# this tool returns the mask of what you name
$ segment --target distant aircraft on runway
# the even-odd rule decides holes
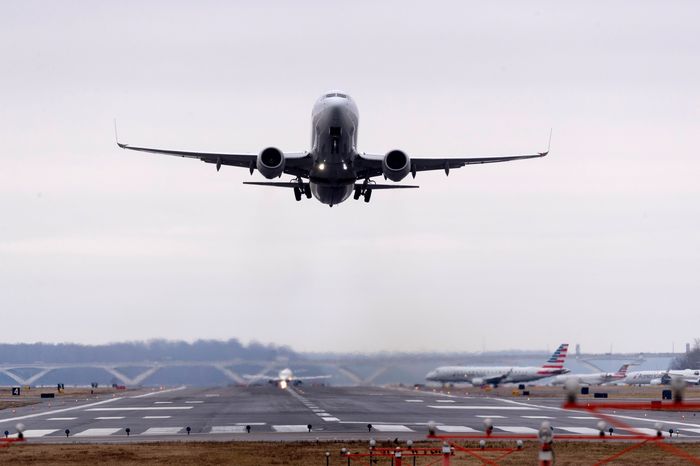
[[[568,349],[568,343],[560,345],[548,360],[540,367],[502,366],[497,367],[481,366],[446,366],[437,368],[426,375],[427,380],[445,384],[452,383],[469,383],[476,386],[487,385],[496,386],[503,383],[515,383],[528,382],[570,372],[569,369],[563,368]]]
[[[160,149],[134,146],[117,141],[118,146],[125,149],[197,159],[216,165],[217,172],[224,165],[243,167],[253,173],[256,168],[266,179],[274,179],[286,174],[295,176],[291,181],[259,182],[245,182],[245,184],[268,186],[293,189],[296,200],[300,201],[303,195],[309,198],[313,196],[322,203],[332,206],[343,202],[353,193],[356,200],[363,196],[368,203],[374,190],[419,187],[410,185],[377,184],[371,178],[381,176],[394,182],[402,181],[409,173],[415,178],[418,171],[444,170],[447,175],[451,169],[471,164],[481,164],[535,158],[546,156],[549,150],[531,155],[518,155],[494,157],[447,158],[412,158],[400,150],[392,150],[384,155],[375,155],[357,152],[359,113],[354,100],[344,92],[330,91],[319,98],[312,109],[312,134],[310,151],[298,152],[284,152],[274,147],[265,148],[258,154],[230,153],[214,153]]]
[[[623,364],[617,372],[603,372],[595,373],[573,374],[566,374],[555,376],[550,384],[555,385],[565,384],[569,380],[577,380],[578,384],[583,385],[601,385],[621,380],[626,377],[628,368],[630,364]]]
[[[249,379],[249,384],[259,383],[264,381],[271,384],[277,384],[280,388],[284,389],[291,385],[292,386],[302,385],[303,381],[329,379],[332,375],[302,376],[295,376],[290,368],[285,368],[280,371],[276,377],[271,377],[263,375],[244,375],[245,379]]]

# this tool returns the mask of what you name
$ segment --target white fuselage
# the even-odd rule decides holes
[[[570,380],[574,380],[581,385],[600,385],[624,379],[625,376],[614,372],[601,372],[599,373],[575,374],[566,374],[558,375],[552,379],[551,384],[556,385],[564,384]]]
[[[649,384],[653,385],[666,384],[670,383],[671,379],[675,377],[682,378],[686,383],[697,384],[700,382],[700,370],[694,369],[686,369],[684,370],[652,371],[637,371],[631,372],[620,382],[631,385],[642,385]]]
[[[496,383],[513,383],[528,382],[568,372],[568,369],[543,369],[542,367],[504,366],[483,367],[479,366],[445,366],[435,369],[426,375],[426,380],[443,383],[468,383],[476,385],[481,385],[487,383],[494,383],[493,381],[497,379]]]

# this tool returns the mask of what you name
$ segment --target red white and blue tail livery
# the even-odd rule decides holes
[[[563,369],[568,350],[568,343],[562,343],[542,367],[539,373],[548,376],[552,375],[561,374]]]

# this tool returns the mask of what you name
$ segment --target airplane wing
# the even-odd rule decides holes
[[[216,164],[217,172],[223,164],[224,165],[249,168],[251,175],[256,166],[257,154],[237,153],[213,153],[152,148],[134,146],[117,141],[117,145],[121,148],[136,151],[158,154],[198,159],[208,163]],[[306,152],[299,152],[295,153],[283,153],[286,159],[284,173],[296,176],[308,177],[308,173],[312,163],[310,155]]]
[[[273,187],[290,188],[294,188],[299,186],[299,183],[295,182],[244,182],[242,183],[247,185],[266,186]],[[372,190],[379,189],[398,189],[415,188],[419,188],[419,186],[413,185],[402,185],[380,184],[373,183],[368,185]],[[363,187],[363,184],[357,183],[354,187]]]
[[[331,375],[319,375],[317,376],[305,376],[301,377],[295,376],[292,378],[295,380],[313,380],[324,379],[328,379],[332,377]]]
[[[493,157],[446,158],[410,158],[411,165],[410,170],[414,178],[416,172],[436,170],[444,170],[446,174],[449,174],[449,170],[455,168],[460,168],[466,165],[503,162],[544,157],[548,154],[548,151],[539,153],[527,155],[513,155]],[[385,155],[359,154],[356,163],[359,168],[358,173],[358,178],[369,178],[382,175],[382,162]]]

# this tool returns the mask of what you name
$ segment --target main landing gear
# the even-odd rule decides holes
[[[312,197],[310,185],[309,183],[304,183],[301,178],[297,178],[291,181],[295,182],[299,185],[293,188],[294,194],[296,201],[301,201],[302,197],[302,192],[308,200]]]
[[[366,178],[362,185],[356,185],[353,197],[357,201],[362,195],[366,203],[370,202],[372,191],[370,186],[374,182]]]

